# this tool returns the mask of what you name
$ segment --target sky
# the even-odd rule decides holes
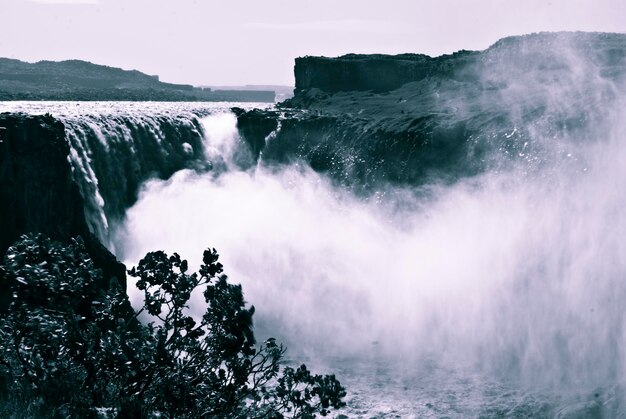
[[[578,30],[587,31],[626,32],[626,0],[275,0],[0,0],[0,56],[28,61],[77,59],[159,75],[162,81],[200,85],[293,84],[293,65],[295,57],[309,55],[337,56],[348,53],[422,53],[435,56],[463,49],[483,50],[502,37],[542,31]]]

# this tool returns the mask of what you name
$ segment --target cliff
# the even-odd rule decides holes
[[[326,92],[333,93],[344,91],[362,91],[387,92],[398,88],[407,83],[421,80],[436,74],[440,75],[456,70],[466,62],[471,62],[476,53],[468,51],[462,51],[455,54],[433,58],[426,55],[415,54],[385,55],[380,54],[370,55],[364,55],[350,54],[335,58],[319,57],[296,57],[294,71],[296,82],[296,95],[309,89],[316,88]]]
[[[38,231],[55,238],[66,239],[69,235],[82,233],[87,229],[82,215],[82,202],[77,186],[72,182],[71,169],[67,160],[70,148],[66,142],[63,124],[49,116],[36,116],[0,114],[0,198],[0,251],[3,255],[8,246],[23,232]]]
[[[350,54],[334,58],[309,56],[296,58],[294,72],[296,83],[296,97],[311,89],[318,89],[327,93],[358,91],[371,91],[375,93],[390,92],[408,83],[431,79],[481,82],[477,76],[484,70],[493,69],[495,64],[505,65],[514,72],[506,77],[511,80],[522,71],[527,70],[533,71],[541,67],[549,71],[562,61],[563,53],[571,52],[584,53],[585,57],[594,60],[599,64],[613,67],[623,59],[624,34],[578,33],[544,33],[504,38],[497,42],[485,51],[459,51],[452,54],[435,57],[419,54],[406,54],[392,55],[374,54],[368,55]]]
[[[103,287],[108,287],[110,278],[115,277],[125,286],[125,268],[88,230],[84,212],[84,201],[72,176],[72,171],[68,158],[71,149],[65,138],[64,125],[49,115],[39,116],[2,113],[0,117],[0,257],[4,257],[7,248],[22,234],[30,232],[38,232],[60,241],[66,241],[72,237],[81,236],[96,266],[103,271]],[[7,286],[0,286],[0,290],[6,290]]]
[[[277,109],[238,113],[239,130],[263,164],[270,165],[301,161],[341,183],[366,193],[390,183],[411,186],[433,181],[453,182],[457,179],[514,164],[526,165],[529,172],[552,161],[578,141],[586,141],[589,128],[604,125],[610,117],[605,110],[622,106],[620,99],[626,91],[626,35],[597,33],[542,33],[525,36],[505,38],[483,51],[474,52],[464,51],[436,58],[412,54],[394,56],[374,55],[350,55],[336,58],[306,57],[297,59],[295,67],[296,89],[294,97],[278,105]]]

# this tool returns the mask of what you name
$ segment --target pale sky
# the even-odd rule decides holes
[[[20,59],[28,61],[78,59],[160,75],[162,81],[203,85],[279,84],[293,85],[293,61],[296,56],[313,55],[337,56],[347,53],[420,53],[438,55],[462,49],[485,49],[501,37],[541,31],[568,30],[626,32],[626,0],[305,0],[0,0],[0,56]]]

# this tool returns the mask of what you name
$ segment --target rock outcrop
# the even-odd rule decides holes
[[[296,82],[296,94],[314,88],[331,93],[346,91],[363,91],[386,92],[396,89],[407,83],[418,81],[433,75],[439,75],[456,70],[463,61],[471,62],[476,52],[462,51],[454,54],[433,58],[427,55],[415,54],[385,55],[380,54],[366,55],[350,54],[335,58],[319,57],[311,56],[296,58],[294,71]]]
[[[265,147],[267,137],[278,128],[278,119],[276,114],[268,113],[262,110],[256,109],[246,111],[240,108],[233,108],[232,110],[238,118],[238,129],[242,136],[247,139],[247,142],[255,159],[258,159],[261,152]],[[273,115],[273,117],[268,117],[268,115]]]
[[[35,231],[43,233],[55,239],[67,239],[72,233],[77,234],[83,233],[86,229],[81,198],[76,184],[71,179],[71,169],[68,161],[69,147],[66,141],[63,124],[50,116],[35,116],[8,114],[1,114],[0,119],[0,218],[0,251],[3,255],[7,248],[21,233]]]

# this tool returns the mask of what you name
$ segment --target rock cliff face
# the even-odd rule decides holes
[[[3,253],[10,244],[23,232],[38,231],[58,239],[66,239],[71,233],[78,234],[83,233],[86,228],[83,216],[82,202],[77,186],[72,182],[70,165],[67,160],[69,153],[69,147],[65,140],[64,125],[51,117],[3,114],[0,119],[0,169],[0,249]]]
[[[464,51],[451,55],[434,58],[424,55],[417,54],[383,55],[364,55],[350,54],[335,58],[319,57],[310,56],[297,58],[295,64],[296,94],[312,88],[316,88],[326,92],[333,93],[344,91],[362,91],[387,92],[398,88],[404,84],[420,80],[436,74],[440,75],[458,69],[459,65],[466,61],[471,62],[475,52]]]
[[[389,183],[415,186],[431,181],[452,182],[459,178],[514,164],[525,165],[528,172],[554,160],[564,153],[576,153],[576,142],[596,140],[589,137],[590,129],[599,127],[611,118],[606,111],[620,106],[626,90],[626,35],[595,33],[544,33],[503,39],[486,50],[478,52],[465,51],[436,58],[421,55],[373,56],[350,55],[337,58],[306,57],[295,60],[296,95],[273,110],[238,113],[239,129],[264,165],[302,161],[339,182],[359,190],[367,191]]]
[[[98,268],[102,269],[104,278],[103,287],[107,287],[110,278],[115,277],[125,286],[125,267],[89,232],[84,213],[84,201],[79,191],[78,185],[73,181],[71,167],[69,161],[70,149],[65,137],[64,125],[50,116],[35,116],[0,113],[0,187],[0,257],[3,257],[8,247],[22,234],[30,232],[43,233],[56,240],[65,241],[72,237],[81,236],[91,257]]]

